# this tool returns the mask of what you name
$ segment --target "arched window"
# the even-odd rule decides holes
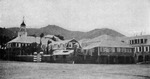
[[[69,46],[67,47],[72,48],[72,44],[73,43],[69,42]]]

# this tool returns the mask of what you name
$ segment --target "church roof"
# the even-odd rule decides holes
[[[36,43],[40,44],[40,37],[27,36],[25,37],[17,37],[14,39],[8,42],[9,43],[32,43],[36,42]],[[49,40],[53,42],[51,39],[43,38],[41,39],[42,43],[43,44],[47,44],[47,43]]]

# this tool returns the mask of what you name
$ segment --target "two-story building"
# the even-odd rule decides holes
[[[71,40],[65,40],[54,42],[50,44],[49,45],[49,50],[53,50],[53,54],[52,54],[54,58],[54,61],[57,62],[63,62],[63,63],[71,61],[75,61],[73,58],[74,56],[82,54],[81,53],[81,47],[78,41],[74,39],[69,39]]]
[[[122,39],[131,46],[134,47],[134,56],[135,60],[137,63],[140,62],[145,62],[150,61],[150,35],[143,35],[139,36],[129,37]]]

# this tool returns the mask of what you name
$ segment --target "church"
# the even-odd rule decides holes
[[[56,38],[57,40],[61,40],[60,39],[53,35],[47,35],[41,38],[42,37],[28,36],[25,22],[24,23],[24,18],[23,21],[20,26],[20,28],[18,32],[18,36],[14,39],[8,42],[7,45],[7,52],[8,50],[9,54],[18,55],[25,55],[29,53],[25,53],[28,51],[23,51],[23,47],[25,50],[25,48],[30,47],[34,44],[39,45],[41,44],[41,48],[43,48],[43,50],[46,50],[46,48],[48,44],[49,40],[50,42],[54,42],[52,39],[52,37]],[[34,52],[30,53],[30,54],[34,54],[32,53]]]

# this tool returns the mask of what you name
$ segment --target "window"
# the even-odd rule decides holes
[[[66,57],[66,55],[63,55],[64,60]]]
[[[137,52],[140,52],[140,47],[137,47]]]
[[[79,44],[77,43],[73,44],[78,48],[79,48]]]
[[[103,52],[103,48],[101,47],[99,47],[99,52]]]
[[[109,52],[109,48],[105,47],[103,49],[104,52]]]
[[[67,43],[65,43],[65,47],[67,47]]]
[[[115,48],[112,48],[112,52],[115,52]]]
[[[90,55],[93,56],[93,53],[94,49],[90,49]]]
[[[130,44],[132,44],[132,41],[130,39]]]
[[[135,44],[137,44],[137,39],[135,39]]]
[[[144,43],[147,43],[147,39],[144,39]]]
[[[18,46],[19,47],[21,47],[20,42]]]
[[[16,42],[15,47],[18,47],[18,43],[17,44]]]
[[[134,40],[132,40],[132,44],[134,44]]]
[[[137,52],[137,48],[136,46],[134,52]]]
[[[140,39],[137,39],[137,44],[139,44]]]
[[[71,48],[72,48],[72,43],[70,42],[68,47]]]
[[[144,48],[144,52],[149,52],[149,46],[145,46]]]
[[[142,52],[142,47],[139,47],[139,52]]]
[[[144,43],[143,39],[141,39],[141,43]]]
[[[117,48],[117,52],[121,52],[121,49],[119,48]]]
[[[122,52],[126,52],[126,48],[122,48]]]
[[[124,52],[128,52],[128,48],[124,48]]]
[[[132,53],[133,50],[131,49],[129,49],[129,53]]]
[[[63,47],[63,44],[60,44],[60,49],[63,49],[64,45]]]
[[[150,47],[148,45],[147,47],[147,52],[149,52],[150,51]]]

